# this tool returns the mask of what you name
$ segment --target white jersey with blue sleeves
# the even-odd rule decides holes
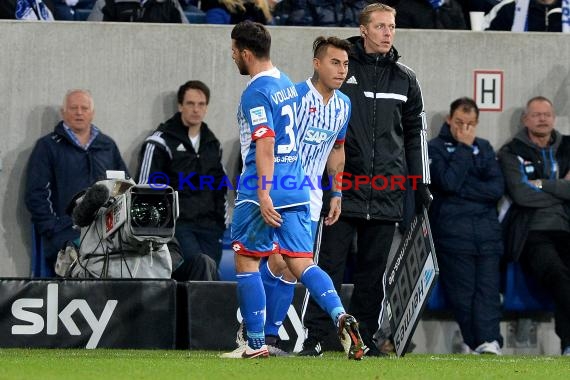
[[[339,90],[335,90],[333,95],[325,105],[323,101],[323,97],[312,84],[311,79],[295,84],[299,97],[299,104],[297,114],[299,154],[301,158],[303,168],[314,189],[310,189],[311,211],[311,220],[318,222],[322,206],[322,191],[320,183],[329,155],[335,143],[344,143],[350,114],[351,104],[349,98]]]
[[[298,154],[297,145],[297,127],[296,122],[297,92],[295,87],[288,77],[276,68],[256,74],[249,82],[242,95],[238,109],[237,118],[239,129],[243,169],[238,182],[238,194],[236,200],[236,205],[245,202],[251,202],[259,204],[257,193],[258,180],[256,162],[256,140],[265,137],[275,137],[274,164],[274,175],[272,179],[265,179],[267,186],[271,186],[270,194],[275,208],[289,207],[309,203],[308,188],[300,186],[304,174]]]

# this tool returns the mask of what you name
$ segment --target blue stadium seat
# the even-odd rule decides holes
[[[432,311],[448,311],[452,309],[443,290],[441,286],[439,281],[437,281],[433,289],[427,304],[426,309]]]
[[[236,281],[236,275],[234,259],[234,253],[231,248],[230,229],[228,228],[224,233],[222,243],[222,257],[219,264],[218,271],[219,277],[221,281]]]
[[[206,22],[206,13],[201,10],[195,6],[193,5],[189,5],[184,8],[184,12],[190,24],[205,24]]]
[[[42,240],[41,235],[37,231],[34,224],[32,224],[32,237],[31,246],[32,244],[31,260],[30,277],[35,278],[49,277],[53,277],[54,275],[53,269],[48,266],[44,254]]]
[[[503,304],[505,311],[524,312],[533,312],[554,311],[554,305],[552,299],[535,281],[524,274],[519,264],[512,262],[508,264],[505,276],[505,280],[504,299]]]
[[[75,9],[75,19],[78,21],[86,21],[88,17],[92,10],[90,9]]]

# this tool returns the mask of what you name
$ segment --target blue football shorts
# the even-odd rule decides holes
[[[311,232],[311,224],[309,208],[308,204],[277,209],[283,219],[280,227],[274,228],[266,224],[261,215],[259,206],[252,202],[241,202],[234,210],[231,231],[232,247],[235,253],[248,256],[263,257],[276,253],[292,257],[305,257],[312,258],[313,239]]]

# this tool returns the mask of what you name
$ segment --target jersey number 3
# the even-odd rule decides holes
[[[279,144],[277,147],[277,154],[287,154],[296,148],[296,141],[294,128],[295,118],[296,107],[296,103],[294,101],[293,106],[295,109],[295,111],[290,104],[284,105],[281,109],[281,116],[288,116],[289,121],[285,128],[285,132],[289,139],[289,144]]]

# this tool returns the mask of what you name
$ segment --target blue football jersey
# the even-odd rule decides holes
[[[250,80],[242,95],[238,109],[237,118],[239,129],[243,169],[238,182],[238,193],[236,201],[236,205],[242,202],[252,202],[259,204],[257,193],[257,171],[255,159],[256,154],[256,140],[265,137],[274,137],[275,141],[273,178],[264,179],[267,186],[271,186],[270,194],[275,208],[279,208],[305,204],[309,202],[308,188],[300,185],[304,174],[298,154],[297,145],[297,126],[296,122],[297,90],[288,77],[278,69],[274,68],[258,74]]]
[[[318,221],[322,205],[322,190],[320,186],[320,178],[323,174],[329,155],[335,143],[344,143],[348,124],[350,117],[351,104],[349,98],[337,89],[326,105],[323,102],[323,97],[313,85],[310,79],[295,85],[299,96],[299,104],[297,113],[299,154],[301,158],[303,168],[313,187],[310,191],[311,217],[312,221]]]

